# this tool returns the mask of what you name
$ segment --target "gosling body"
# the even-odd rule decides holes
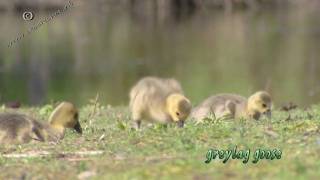
[[[191,112],[191,104],[189,100],[185,97],[180,84],[174,79],[166,79],[154,77],[145,77],[138,82],[130,91],[130,101],[129,105],[130,107],[132,118],[136,124],[138,129],[142,120],[145,120],[151,122],[167,123],[172,122],[177,122],[179,126],[183,126],[185,120]]]
[[[62,102],[52,113],[49,119],[49,123],[43,123],[36,120],[32,118],[22,114],[12,113],[5,113],[0,115],[0,144],[16,144],[27,143],[33,140],[40,141],[57,141],[63,138],[66,128],[74,128],[78,133],[82,133],[81,127],[78,118],[78,112],[72,103],[66,102]]]
[[[232,118],[246,118],[246,119],[250,118],[258,120],[262,114],[267,115],[270,119],[271,115],[271,109],[272,103],[271,96],[267,92],[263,91],[258,91],[248,98],[233,94],[219,94],[208,98],[201,103],[195,108],[193,110],[190,116],[198,121],[200,121],[211,114],[212,114],[217,118],[221,118],[225,117]]]

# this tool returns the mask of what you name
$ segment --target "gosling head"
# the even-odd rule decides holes
[[[82,134],[82,130],[81,126],[79,122],[78,111],[74,105],[72,103],[68,102],[63,102],[59,104],[52,113],[49,118],[50,125],[57,129],[58,130],[62,133],[64,133],[65,128],[72,128],[76,130],[79,134]]]
[[[271,110],[272,102],[270,94],[264,91],[259,91],[249,97],[248,102],[247,109],[249,116],[257,120],[259,119],[261,114],[264,115],[265,115],[269,118],[271,118]]]
[[[189,100],[184,96],[180,94],[172,94],[168,96],[166,102],[166,107],[169,114],[173,121],[176,122],[179,127],[183,127],[185,119],[189,116],[190,112],[191,112],[192,106]]]

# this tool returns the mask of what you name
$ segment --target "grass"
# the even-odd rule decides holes
[[[131,130],[130,114],[127,107],[106,107],[98,105],[87,105],[80,109],[80,120],[85,133],[81,137],[72,131],[68,131],[64,139],[59,144],[47,143],[33,143],[16,146],[12,145],[5,146],[0,145],[1,154],[21,153],[46,151],[52,154],[41,157],[19,158],[7,158],[0,155],[0,179],[11,179],[15,178],[24,179],[114,179],[210,179],[217,178],[224,179],[235,178],[246,179],[250,178],[269,179],[318,179],[320,175],[320,106],[313,106],[305,110],[298,109],[287,112],[275,110],[271,120],[264,119],[260,121],[232,120],[212,120],[196,125],[190,119],[184,128],[178,128],[173,124],[166,126],[157,124],[151,125],[144,123],[141,131]],[[207,151],[211,148],[225,150],[235,147],[239,150],[251,150],[249,162],[245,164],[239,159],[229,159],[225,164],[219,159],[212,160],[210,164],[205,163]],[[259,148],[268,149],[280,149],[282,153],[281,159],[268,160],[264,159],[255,164],[252,163],[254,151]],[[45,121],[53,109],[50,104],[40,108],[23,108],[18,111]],[[104,151],[99,155],[80,155],[71,153],[81,151],[98,151]]]

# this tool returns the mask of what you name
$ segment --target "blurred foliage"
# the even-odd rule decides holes
[[[74,7],[62,15],[43,25],[10,48],[6,48],[8,43],[54,12],[35,12],[35,19],[27,23],[21,20],[20,14],[3,13],[0,18],[3,25],[0,31],[0,103],[19,101],[25,104],[45,104],[52,101],[68,100],[78,104],[86,104],[89,99],[100,93],[103,105],[123,105],[128,103],[128,93],[133,84],[142,77],[148,75],[167,77],[173,77],[180,81],[187,96],[196,104],[206,97],[216,93],[227,92],[237,93],[247,96],[258,90],[265,89],[271,92],[277,106],[285,102],[293,102],[299,105],[307,105],[320,102],[320,64],[318,60],[319,34],[318,30],[319,8],[311,1],[305,5],[280,8],[265,8],[255,11],[237,10],[230,13],[226,13],[218,9],[189,12],[186,16],[172,15],[166,16],[166,12],[148,11],[139,11],[138,7],[131,10],[110,1],[98,1],[102,4],[90,3],[83,1],[75,1]],[[137,3],[143,1],[131,1]]]

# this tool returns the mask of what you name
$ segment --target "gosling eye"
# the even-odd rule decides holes
[[[181,114],[178,112],[176,112],[176,115],[179,116]]]
[[[267,106],[264,102],[262,105],[263,108],[266,108]]]

